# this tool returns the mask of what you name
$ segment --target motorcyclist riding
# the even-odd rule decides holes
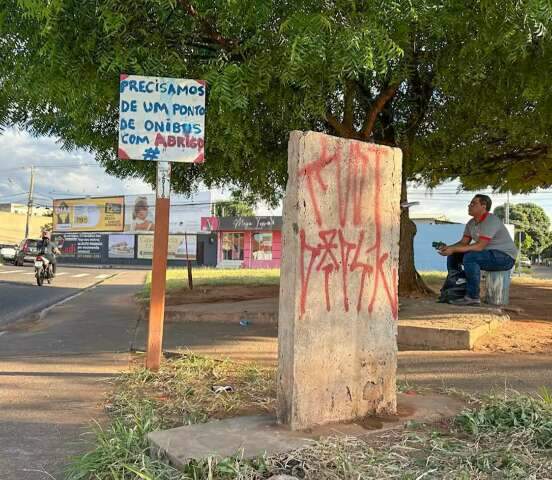
[[[45,230],[42,233],[41,239],[38,243],[38,249],[39,253],[48,259],[52,266],[52,271],[54,277],[56,273],[57,264],[56,255],[60,253],[60,251],[57,247],[51,240],[51,236],[49,231]]]

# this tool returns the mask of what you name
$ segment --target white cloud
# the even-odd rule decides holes
[[[11,201],[20,202],[25,200],[26,196],[23,192],[27,192],[29,188],[31,164],[36,167],[35,182],[35,191],[37,202],[49,203],[53,197],[89,195],[110,195],[151,193],[151,187],[139,179],[128,179],[122,180],[106,174],[103,168],[95,162],[93,156],[82,150],[68,152],[61,149],[55,139],[46,137],[33,137],[23,131],[7,130],[0,137],[0,197],[0,202]]]

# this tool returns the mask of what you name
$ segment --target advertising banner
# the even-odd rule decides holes
[[[133,259],[135,251],[135,235],[131,234],[110,234],[108,238],[108,258],[128,258]]]
[[[196,258],[197,244],[197,239],[196,235],[169,235],[168,254],[167,259],[172,260],[182,259],[183,260],[187,259],[186,254],[186,240],[187,242],[188,256],[191,260]],[[151,259],[153,256],[153,246],[154,240],[153,236],[147,235],[138,235],[138,243],[137,258],[142,259]]]
[[[169,234],[196,233],[201,232],[201,218],[210,215],[211,201],[211,192],[197,192],[191,199],[180,199],[174,196],[171,202],[169,221]],[[125,197],[125,214],[124,231],[130,233],[153,233],[155,228],[155,195],[131,195]]]
[[[56,234],[53,236],[53,240],[57,245],[61,252],[61,256],[69,258],[98,259],[98,260],[102,258],[103,241],[101,233],[65,233],[63,234]]]
[[[124,197],[118,197],[85,198],[77,199],[58,199],[53,201],[53,230],[57,232],[67,231],[76,232],[99,232],[122,231],[124,227]]]
[[[125,159],[176,162],[204,163],[205,113],[206,82],[199,80],[194,80],[121,74],[120,78],[119,129],[119,139],[118,158]]]
[[[237,231],[241,230],[256,231],[266,231],[281,230],[282,226],[282,216],[257,216],[255,217],[222,217],[218,218],[218,224],[217,226],[219,230],[233,230]]]

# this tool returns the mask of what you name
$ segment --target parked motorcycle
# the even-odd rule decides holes
[[[36,258],[34,263],[35,267],[35,273],[36,281],[38,286],[42,286],[45,279],[49,285],[53,278],[53,270],[51,262],[43,255],[38,255]]]

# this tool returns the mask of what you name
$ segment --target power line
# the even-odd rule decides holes
[[[65,164],[43,165],[36,165],[35,168],[62,168],[83,167],[91,167],[106,168],[102,165],[97,163],[87,163],[83,164],[79,163],[77,164]],[[29,166],[22,166],[20,167],[16,167],[5,169],[0,169],[0,173],[22,170],[26,170],[32,168]]]
[[[0,196],[0,198],[15,197],[23,195],[25,195],[29,192],[20,192],[22,193],[12,194],[8,194]]]

